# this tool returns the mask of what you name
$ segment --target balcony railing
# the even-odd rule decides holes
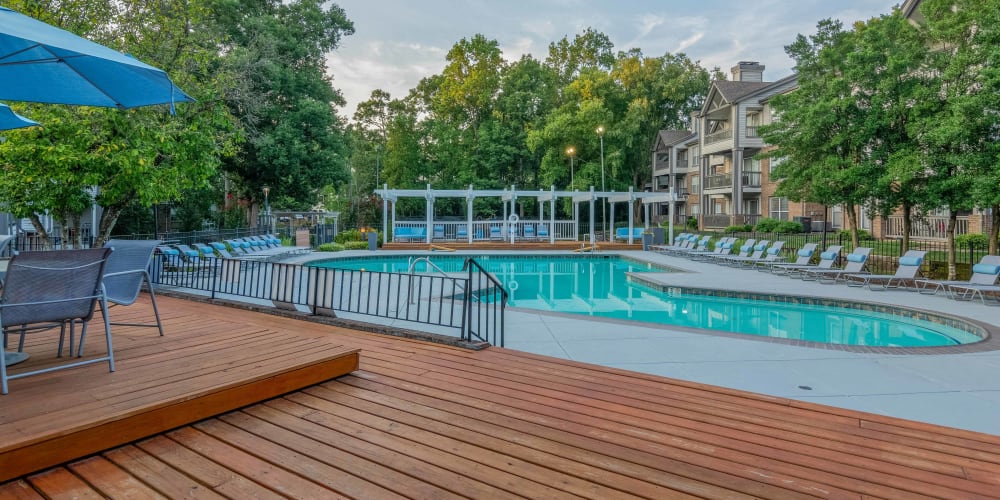
[[[758,132],[758,126],[753,125],[755,126],[747,126],[746,129],[746,137],[750,138],[754,138],[759,137]]]
[[[704,189],[732,188],[732,176],[731,172],[726,174],[706,176],[704,180]]]
[[[731,129],[727,129],[706,135],[705,140],[705,144],[712,144],[732,139],[733,135]]]
[[[741,175],[743,187],[760,187],[762,180],[761,172],[743,172]]]
[[[940,217],[933,216],[911,221],[910,234],[911,238],[932,240],[937,239],[947,239],[947,231],[948,217]],[[886,236],[892,238],[901,238],[903,234],[903,226],[904,218],[900,215],[893,215],[888,217],[886,232]],[[969,226],[967,216],[957,216],[955,235],[967,234]]]
[[[702,216],[702,223],[704,228],[724,228],[730,226],[732,218],[730,214],[706,214]]]

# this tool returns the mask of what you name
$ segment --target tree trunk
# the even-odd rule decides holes
[[[955,236],[955,229],[957,225],[957,211],[951,210],[949,214],[947,229],[947,243],[948,249],[947,258],[948,278],[946,279],[953,281],[957,279],[956,259]]]
[[[848,218],[848,223],[851,234],[852,247],[852,251],[859,246],[858,222],[858,218],[855,206],[849,204],[846,211]]]
[[[1000,204],[991,206],[991,228],[989,232],[989,242],[988,246],[990,255],[998,255],[998,237],[1000,237]]]
[[[41,239],[43,250],[52,250],[52,243],[49,234],[41,220],[36,213],[31,213],[28,217]]]
[[[116,205],[105,207],[101,215],[98,232],[95,235],[95,240],[93,244],[94,248],[102,247],[110,238],[110,234],[125,206],[122,204],[116,204]]]
[[[903,230],[901,246],[901,251],[904,252],[909,249],[910,241],[912,206],[908,203],[903,203]]]

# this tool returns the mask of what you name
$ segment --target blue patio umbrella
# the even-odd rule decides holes
[[[0,100],[126,108],[193,101],[190,97],[173,84],[165,72],[129,56],[4,7],[0,7]]]
[[[38,123],[15,113],[10,107],[4,104],[0,103],[0,131],[34,126],[39,125]]]

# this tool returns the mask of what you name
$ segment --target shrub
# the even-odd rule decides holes
[[[761,218],[757,223],[753,231],[764,233],[769,233],[776,232],[777,226],[782,222],[776,219],[770,218]]]
[[[778,223],[775,229],[775,232],[780,233],[799,233],[803,232],[804,228],[802,224],[798,222],[790,221],[783,221]]]
[[[365,241],[348,241],[343,244],[344,250],[368,250],[368,243]]]
[[[725,228],[723,232],[726,233],[749,232],[753,230],[752,226],[748,224],[743,225],[732,225]]]
[[[334,239],[336,243],[344,244],[344,243],[362,240],[362,233],[357,230],[346,230],[340,232],[336,235]]]
[[[686,229],[692,230],[693,231],[698,229],[698,221],[696,217],[688,217],[685,224]]]
[[[956,247],[961,248],[975,247],[978,248],[987,248],[989,243],[987,234],[962,234],[955,237],[955,243]]]
[[[858,229],[858,236],[859,240],[872,240],[874,239],[868,230]],[[842,237],[846,239],[849,239],[851,235],[851,231],[848,229],[843,229],[836,232],[837,237]]]
[[[317,251],[326,252],[336,252],[345,250],[344,245],[337,243],[325,243],[317,246]]]

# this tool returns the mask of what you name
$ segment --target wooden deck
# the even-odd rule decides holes
[[[117,371],[110,373],[105,362],[10,381],[10,393],[0,397],[0,482],[168,430],[340,376],[358,368],[358,349],[345,346],[329,335],[296,331],[278,323],[263,327],[253,323],[253,318],[229,309],[228,315],[204,316],[187,301],[163,298],[161,305],[166,335],[161,338],[155,328],[112,326]],[[59,363],[56,356],[58,331],[28,334],[25,351],[33,355],[28,361],[10,368],[11,374]],[[110,316],[115,322],[144,323],[153,319],[152,311],[146,304],[112,308]],[[96,314],[87,337],[85,357],[104,356],[106,350],[102,319]],[[10,346],[16,345],[17,337],[12,337]]]
[[[168,334],[180,338],[182,329],[219,329],[234,333],[282,331],[361,350],[361,368],[348,375],[0,485],[0,497],[105,496],[379,498],[684,498],[803,498],[807,497],[960,498],[1000,497],[1000,441],[999,437],[528,354],[500,348],[473,351],[185,301],[164,299],[163,310],[169,311]],[[8,399],[1,399],[4,425],[19,425],[9,420]],[[116,375],[124,376],[143,366],[123,366]],[[4,398],[16,396],[28,378]]]

